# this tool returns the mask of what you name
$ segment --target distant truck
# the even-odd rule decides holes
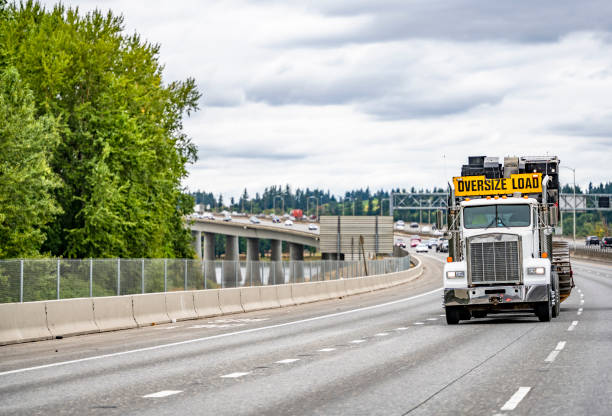
[[[295,218],[295,219],[299,221],[302,220],[303,215],[303,211],[300,209],[293,209],[291,212],[291,216]]]
[[[525,311],[535,312],[540,321],[549,321],[560,314],[560,303],[569,296],[574,285],[567,242],[552,240],[553,228],[559,221],[558,203],[559,187],[558,175],[559,161],[557,157],[537,157],[505,158],[503,168],[497,158],[469,157],[469,164],[462,167],[462,176],[453,178],[448,205],[449,256],[443,272],[444,290],[444,304],[447,323],[452,325],[472,317],[481,318],[490,313]]]

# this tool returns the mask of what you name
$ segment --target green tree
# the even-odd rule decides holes
[[[193,255],[189,234],[181,218],[192,210],[191,198],[184,195],[180,182],[187,174],[186,165],[196,160],[196,148],[182,130],[183,115],[196,110],[200,96],[193,79],[164,84],[158,46],[141,40],[137,34],[124,35],[123,17],[97,10],[81,16],[77,10],[58,5],[48,12],[37,2],[29,1],[25,3],[0,6],[5,17],[0,20],[0,68],[11,65],[17,68],[33,92],[39,115],[53,116],[57,121],[61,140],[53,153],[51,167],[62,179],[64,186],[56,189],[55,197],[63,210],[57,220],[44,229],[47,239],[43,247],[56,255],[72,257],[180,257]]]
[[[36,117],[34,100],[31,92],[22,81],[16,69],[11,67],[0,71],[0,161],[0,258],[32,257],[38,255],[46,237],[42,230],[48,224],[61,212],[51,193],[60,186],[60,182],[49,166],[49,159],[59,140],[54,119],[49,116]]]

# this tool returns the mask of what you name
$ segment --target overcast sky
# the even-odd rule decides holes
[[[336,195],[355,188],[379,189],[441,186],[459,172],[468,155],[559,155],[563,165],[576,168],[576,181],[583,186],[612,180],[612,2],[608,0],[446,1],[431,0],[245,1],[68,0],[63,3],[85,11],[97,8],[124,15],[127,32],[138,32],[149,41],[160,44],[166,82],[193,76],[203,94],[200,111],[186,120],[185,130],[199,149],[199,159],[183,184],[191,190],[203,190],[228,197],[239,195],[246,186],[251,196],[272,184],[329,189]],[[572,182],[572,171],[562,168],[562,182]]]

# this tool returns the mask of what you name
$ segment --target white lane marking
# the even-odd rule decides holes
[[[427,321],[434,321],[438,320],[438,318],[427,318]]]
[[[365,342],[367,340],[360,339],[356,339],[358,340],[352,340],[351,343],[357,344]]]
[[[556,350],[561,351],[565,348],[566,342],[567,341],[562,341],[558,343],[555,349]]]
[[[578,324],[578,321],[573,321],[571,325],[569,326],[567,330],[569,331],[573,331]]]
[[[503,411],[514,410],[529,392],[531,389],[531,387],[520,387],[511,398],[504,404],[500,410]]]
[[[237,378],[242,377],[251,373],[252,372],[235,372],[225,375],[221,376],[221,378]]]
[[[415,322],[414,325],[424,325],[424,323],[422,322]]]
[[[583,311],[583,308],[582,307],[578,309],[577,314],[577,315],[581,315]]]
[[[582,299],[581,301],[580,301],[581,306],[582,305],[586,302]]]
[[[582,293],[580,293],[580,297],[583,298],[584,298],[584,294]]]
[[[160,329],[165,329],[170,330],[168,329],[173,329],[181,327],[180,324],[179,326],[175,326],[163,327],[157,328]]]
[[[159,398],[166,397],[168,396],[177,394],[182,392],[183,391],[165,390],[143,396],[141,397],[146,398]]]
[[[285,359],[277,361],[274,363],[281,364],[287,364],[295,362],[301,360],[299,359],[294,358],[292,359]]]
[[[399,327],[394,329],[396,331],[402,331],[407,330],[407,327]]]
[[[378,333],[374,335],[377,337],[381,337],[388,336],[389,334],[385,332],[381,332],[383,333]]]
[[[329,352],[334,351],[337,349],[335,348],[324,348],[317,351],[322,352]]]
[[[549,362],[550,363],[554,361],[560,352],[559,350],[555,350],[551,351],[547,357],[546,356],[545,362]]]
[[[445,317],[447,315],[443,314],[438,315],[441,317]]]
[[[581,293],[581,289],[578,289],[578,292]]]
[[[444,288],[440,288],[427,292],[406,298],[375,305],[325,315],[317,316],[310,318],[262,327],[246,329],[238,331],[219,334],[165,344],[118,352],[59,362],[37,366],[18,369],[0,372],[0,376],[25,372],[84,362],[106,358],[110,358],[114,357],[172,347],[217,339],[267,330],[306,323],[361,312],[380,308],[397,304],[424,297],[441,291]]]

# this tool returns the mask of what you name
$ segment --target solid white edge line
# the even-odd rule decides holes
[[[561,351],[559,350],[554,350],[552,351],[551,351],[544,361],[549,363],[553,362]]]
[[[142,396],[144,398],[159,398],[166,397],[168,396],[177,394],[182,392],[183,391],[166,390],[165,390],[157,392]]]
[[[514,410],[529,392],[531,389],[531,387],[520,387],[514,394],[504,405],[500,410],[503,411]]]
[[[566,342],[567,341],[562,341],[558,343],[555,349],[559,351],[563,350],[565,348]]]
[[[295,325],[325,319],[376,309],[401,303],[427,296],[438,292],[444,288],[438,288],[431,291],[410,297],[384,303],[320,316],[257,328],[253,328],[232,332],[220,334],[188,340],[142,348],[95,356],[43,365],[0,372],[0,376],[20,373],[30,371],[43,369],[72,364],[126,355],[136,353],[166,348],[200,342],[228,337],[236,335],[258,332],[266,330]]]

